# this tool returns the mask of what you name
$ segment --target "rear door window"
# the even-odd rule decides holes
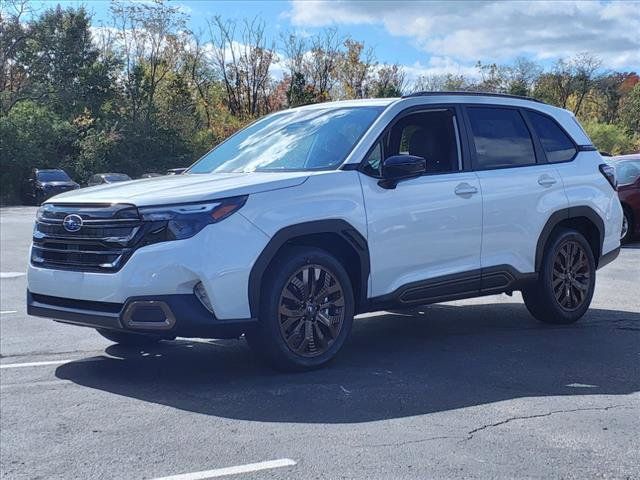
[[[531,165],[535,164],[536,160],[533,142],[529,131],[520,112],[514,109],[494,107],[468,107],[467,112],[470,123],[472,138],[476,154],[476,168],[480,170]]]
[[[554,120],[544,115],[531,111],[527,111],[527,115],[533,128],[539,139],[547,158],[548,162],[553,163],[564,162],[573,159],[576,153],[576,149],[574,144],[564,131],[560,128]]]

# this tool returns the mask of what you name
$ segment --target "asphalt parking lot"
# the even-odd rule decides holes
[[[528,314],[518,294],[433,305],[408,313],[384,313],[360,317],[342,354],[328,368],[311,373],[283,375],[271,371],[251,355],[244,341],[176,340],[145,350],[127,350],[109,343],[93,331],[25,315],[26,261],[35,208],[17,207],[0,209],[1,256],[0,371],[0,454],[2,478],[47,479],[157,479],[185,473],[181,480],[236,474],[236,478],[366,478],[370,479],[409,478],[640,478],[640,243],[624,248],[618,260],[599,271],[593,306],[579,324],[560,328],[539,324]]]

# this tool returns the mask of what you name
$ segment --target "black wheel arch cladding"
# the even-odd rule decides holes
[[[324,234],[338,235],[356,255],[357,277],[357,285],[353,285],[356,304],[356,311],[366,303],[368,281],[370,270],[370,259],[367,241],[358,230],[345,220],[339,219],[327,219],[301,223],[288,226],[278,231],[270,240],[256,260],[251,270],[249,278],[249,304],[252,317],[257,317],[260,307],[262,282],[269,266],[276,257],[282,248],[289,244],[305,244],[305,239],[312,239],[316,236]],[[331,248],[313,241],[310,245],[324,250],[331,254]]]
[[[596,245],[597,249],[593,253],[596,267],[598,267],[600,258],[602,255],[602,251],[605,229],[603,220],[591,207],[585,206],[574,206],[554,212],[550,216],[542,230],[537,242],[535,258],[535,271],[539,272],[546,245],[552,233],[556,227],[573,219],[578,221],[582,218],[587,220],[596,227],[597,231]],[[590,238],[586,238],[587,242],[591,245]]]

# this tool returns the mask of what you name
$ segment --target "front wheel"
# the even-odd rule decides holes
[[[161,339],[161,337],[155,335],[141,334],[102,329],[95,329],[99,334],[105,338],[113,342],[124,346],[139,347],[152,345],[158,343]]]
[[[293,247],[278,256],[264,282],[258,326],[244,335],[251,347],[277,369],[289,371],[307,370],[320,367],[332,359],[342,347],[351,330],[354,312],[354,296],[349,275],[337,259],[323,250],[306,247]]]
[[[552,236],[546,246],[538,279],[535,284],[522,291],[525,304],[530,313],[537,319],[545,323],[556,324],[570,324],[581,318],[589,307],[594,292],[596,272],[594,256],[590,246],[582,234],[576,231],[567,229],[560,229]]]

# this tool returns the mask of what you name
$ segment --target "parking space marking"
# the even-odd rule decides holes
[[[0,272],[0,279],[18,278],[19,277],[23,276],[26,274],[23,272],[13,272],[9,271],[11,272]]]
[[[254,472],[263,470],[279,468],[296,465],[296,461],[285,458],[281,459],[261,462],[236,466],[222,468],[204,471],[188,473],[156,478],[155,480],[202,480],[246,473]]]
[[[17,313],[17,311],[13,310],[6,310],[4,311],[0,311],[0,314],[10,314]]]
[[[52,365],[60,365],[72,362],[73,360],[57,360],[53,361],[30,362],[20,363],[14,363],[4,364],[0,365],[0,369],[20,368],[31,367],[43,366]]]

